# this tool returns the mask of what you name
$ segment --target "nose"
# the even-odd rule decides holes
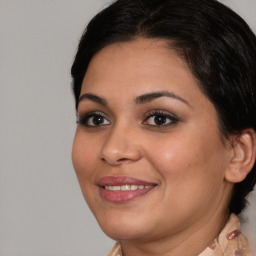
[[[101,161],[105,162],[111,165],[119,165],[126,162],[138,161],[142,156],[140,147],[138,141],[138,133],[131,129],[120,126],[118,127],[112,128],[110,132],[106,135],[106,139],[103,144],[101,150],[100,155]]]

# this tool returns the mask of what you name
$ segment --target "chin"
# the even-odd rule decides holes
[[[114,230],[113,228],[102,228],[103,232],[109,237],[114,240],[119,241],[126,240],[124,241],[138,240],[142,239],[148,236],[146,231],[144,232],[140,230],[136,229],[134,229],[130,226],[129,228],[119,228]]]
[[[114,218],[109,217],[108,219],[106,216],[103,220],[97,219],[98,223],[103,231],[106,235],[114,240],[120,241],[121,240],[132,240],[136,239],[136,240],[144,237],[151,233],[150,231],[150,227],[146,221],[141,218],[121,217],[119,216]]]

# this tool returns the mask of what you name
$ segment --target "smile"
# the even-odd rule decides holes
[[[134,199],[142,196],[146,194],[150,191],[157,187],[157,184],[152,183],[145,181],[139,180],[131,177],[117,176],[110,176],[106,177],[103,177],[103,178],[99,180],[98,184],[100,191],[101,197],[105,200],[109,202],[116,203],[124,203]]]
[[[148,189],[154,186],[152,185],[146,185],[148,186],[140,185],[123,185],[121,186],[107,186],[103,187],[107,190],[114,191],[127,191],[131,190],[144,189]]]

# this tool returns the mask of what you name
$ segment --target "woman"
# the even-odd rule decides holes
[[[214,0],[168,0],[164,1],[152,0],[120,0],[115,2],[92,19],[81,39],[72,69],[73,84],[78,120],[78,125],[74,141],[72,157],[75,170],[85,199],[103,231],[118,242],[109,255],[141,256],[146,255],[201,255],[249,255],[249,248],[245,236],[241,233],[239,221],[236,215],[242,212],[246,205],[246,197],[253,189],[256,179],[255,159],[256,153],[256,70],[256,38],[245,22],[231,10]]]

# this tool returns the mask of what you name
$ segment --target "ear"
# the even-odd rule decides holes
[[[225,179],[230,182],[233,183],[238,183],[244,180],[247,176],[253,167],[255,162],[256,154],[256,140],[255,131],[252,129],[245,129],[241,134],[237,135],[232,139],[231,152],[231,156],[230,160],[229,165],[225,173]]]

